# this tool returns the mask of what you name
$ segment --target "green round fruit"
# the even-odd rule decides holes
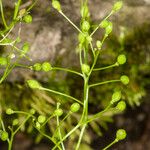
[[[29,50],[29,46],[30,48],[29,43],[26,42],[26,44],[25,42],[22,48],[23,53],[26,54]]]
[[[127,85],[128,84],[130,80],[129,80],[128,76],[124,75],[120,77],[120,81],[125,85]]]
[[[82,31],[87,32],[89,31],[90,27],[90,23],[89,22],[85,20],[85,22],[84,20],[81,26]]]
[[[37,129],[40,129],[41,127],[40,123],[38,122],[37,121],[35,125]]]
[[[53,8],[54,8],[59,11],[61,10],[61,6],[59,1],[57,0],[53,0],[52,3]]]
[[[56,109],[54,112],[55,115],[59,117],[63,114],[63,110],[59,108],[60,109]]]
[[[80,108],[80,104],[78,103],[73,103],[70,108],[71,112],[77,112]]]
[[[109,21],[105,20],[103,20],[100,24],[101,29],[102,28],[105,28],[109,25]]]
[[[84,43],[86,39],[84,34],[80,33],[79,32],[78,39],[79,43],[83,44]]]
[[[121,1],[119,1],[115,3],[113,7],[113,11],[117,11],[121,9],[123,5],[123,2]]]
[[[2,131],[0,137],[2,141],[6,141],[8,138],[8,133],[6,131]]]
[[[42,65],[42,70],[46,72],[50,71],[52,68],[50,63],[48,62],[44,62]]]
[[[19,124],[19,120],[18,119],[14,119],[12,125],[15,126]]]
[[[121,129],[117,130],[116,134],[116,138],[118,141],[121,140],[125,139],[127,135],[125,130],[124,129]]]
[[[90,66],[86,64],[82,64],[81,68],[83,73],[86,74],[88,74],[90,71]]]
[[[38,117],[38,122],[42,124],[43,123],[45,122],[46,118],[45,116],[41,115]]]
[[[6,114],[9,115],[13,114],[15,112],[10,108],[9,107],[6,111]]]
[[[121,98],[121,91],[117,91],[113,93],[112,97],[112,101],[110,102],[114,103],[120,100]]]
[[[39,89],[41,87],[39,83],[37,82],[39,81],[33,80],[27,80],[27,83],[30,88],[35,89]]]
[[[96,45],[98,49],[101,49],[102,45],[102,42],[98,40],[97,42],[96,40]]]
[[[36,71],[40,71],[42,69],[42,65],[40,63],[36,63],[33,65],[33,69]]]
[[[29,15],[25,15],[23,18],[23,21],[26,23],[31,23],[32,21],[32,16],[28,14]]]
[[[34,109],[30,109],[30,113],[33,115],[34,115],[36,111]]]
[[[121,65],[126,63],[126,56],[123,54],[122,54],[118,56],[117,59],[118,64]]]
[[[126,108],[126,103],[124,101],[120,101],[117,105],[116,108],[120,111],[124,111]]]
[[[108,35],[112,32],[113,28],[113,26],[111,22],[109,22],[109,24],[106,28],[106,35]]]

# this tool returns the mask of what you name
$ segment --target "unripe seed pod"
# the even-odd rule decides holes
[[[113,7],[113,11],[117,11],[121,9],[123,5],[123,2],[121,1],[119,1],[115,3]]]
[[[77,112],[80,108],[80,104],[78,103],[73,103],[70,108],[71,112]]]
[[[82,31],[87,32],[89,31],[90,27],[90,23],[89,22],[85,20],[85,22],[84,20],[81,26]]]
[[[85,37],[82,33],[79,33],[78,38],[79,43],[83,44],[84,43],[86,38]]]
[[[116,108],[120,111],[124,111],[126,108],[126,103],[124,101],[120,101],[117,105]]]
[[[31,23],[32,21],[32,16],[28,14],[29,15],[25,15],[23,18],[23,21],[26,23]]]
[[[118,130],[117,130],[116,134],[116,138],[118,141],[121,140],[125,139],[127,134],[126,135],[126,131],[124,129],[120,129]]]
[[[2,141],[6,141],[8,138],[8,133],[6,131],[2,131],[0,137]]]
[[[29,43],[26,42],[26,44],[25,42],[22,48],[23,55],[24,54],[26,54],[29,50]]]
[[[61,6],[59,1],[57,0],[53,0],[52,3],[53,9],[54,7],[57,11],[61,11]]]
[[[36,63],[33,65],[33,69],[37,71],[40,71],[42,69],[42,65],[40,63]]]
[[[30,113],[33,115],[34,115],[36,111],[34,109],[30,109]]]
[[[42,70],[46,72],[50,71],[52,68],[50,63],[48,62],[44,62],[42,65]]]
[[[128,76],[124,75],[120,77],[120,81],[125,85],[127,85],[129,83],[129,79]]]
[[[7,65],[8,61],[7,63],[7,58],[3,57],[0,57],[0,65],[4,66]]]
[[[40,123],[38,122],[37,121],[35,125],[37,129],[40,129],[41,127]]]
[[[81,68],[83,73],[86,74],[88,74],[90,71],[90,66],[86,64],[82,64]]]
[[[27,83],[30,88],[35,89],[39,89],[41,87],[39,83],[37,82],[39,81],[33,80],[28,80]]]
[[[109,21],[105,20],[103,20],[100,24],[101,29],[102,28],[105,28],[109,25]]]
[[[54,113],[55,115],[59,117],[63,114],[63,110],[59,108],[55,110]]]
[[[109,22],[109,24],[106,28],[106,33],[104,34],[108,35],[112,32],[113,26],[111,22]]]
[[[10,108],[9,107],[6,111],[6,114],[9,115],[13,114],[15,112]]]
[[[41,114],[38,118],[38,122],[40,123],[44,123],[46,119],[46,117],[42,115]]]
[[[111,103],[114,103],[120,100],[121,98],[121,91],[117,91],[113,93]]]
[[[19,120],[18,119],[14,119],[12,125],[15,126],[19,124]]]
[[[97,42],[96,40],[96,45],[98,49],[101,49],[102,45],[102,42],[98,40]]]
[[[118,56],[117,59],[118,64],[121,65],[125,63],[126,63],[126,56],[123,54],[122,54]]]
[[[81,14],[82,18],[85,18],[89,16],[89,10],[87,5],[83,5],[81,9]]]

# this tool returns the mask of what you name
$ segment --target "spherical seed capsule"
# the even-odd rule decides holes
[[[86,74],[88,74],[90,71],[90,66],[86,64],[82,64],[81,68],[83,73]]]
[[[52,3],[53,8],[54,8],[59,11],[61,10],[61,6],[59,1],[57,0],[53,0]]]
[[[80,33],[79,32],[78,39],[79,43],[83,44],[85,42],[85,38],[86,39],[84,34]]]
[[[6,131],[2,131],[0,137],[2,141],[6,141],[8,138],[8,133]]]
[[[7,63],[7,58],[3,57],[0,57],[0,65],[4,66],[7,65],[8,61]]]
[[[19,124],[19,120],[18,119],[14,119],[12,125],[15,126]]]
[[[125,85],[127,85],[129,83],[129,79],[128,76],[124,75],[120,77],[120,81]]]
[[[77,112],[80,108],[80,104],[78,103],[73,103],[70,108],[71,112]]]
[[[120,100],[121,98],[121,91],[117,91],[113,93],[111,102],[114,103]]]
[[[90,23],[89,22],[85,20],[85,22],[84,20],[81,26],[82,31],[87,32],[89,31],[90,27]]]
[[[127,134],[126,135],[126,131],[124,129],[120,129],[118,130],[117,130],[116,134],[116,138],[118,141],[121,140],[125,139]]]
[[[96,40],[96,45],[98,49],[101,49],[102,45],[102,42],[98,40],[97,42]]]
[[[115,3],[113,7],[113,11],[117,11],[121,9],[123,5],[123,2],[121,1],[119,1]]]
[[[33,80],[28,80],[27,83],[29,87],[33,89],[37,89],[41,87],[39,83],[37,82],[39,81]]]
[[[106,28],[106,33],[104,34],[108,35],[112,32],[113,26],[111,22],[109,22],[109,24]]]
[[[123,54],[122,54],[118,56],[117,59],[118,64],[121,65],[125,63],[126,63],[126,56]]]
[[[55,115],[59,117],[60,116],[63,114],[63,110],[59,108],[60,109],[56,109],[54,112]]]
[[[109,21],[105,20],[103,20],[100,24],[101,29],[102,28],[105,28],[109,25]]]
[[[30,113],[33,115],[34,115],[36,111],[34,109],[30,109]]]
[[[36,71],[40,71],[42,69],[42,65],[40,63],[36,63],[33,65],[33,69]]]
[[[46,117],[42,115],[41,114],[38,118],[38,122],[40,123],[44,123],[46,119]]]
[[[29,43],[25,42],[27,43],[24,43],[22,49],[22,51],[25,55],[29,50]]]
[[[25,15],[23,18],[23,21],[26,23],[31,23],[32,21],[32,16],[28,14],[29,15]]]
[[[13,114],[15,112],[10,108],[9,107],[6,111],[6,114],[9,115]]]
[[[120,101],[117,105],[116,108],[120,111],[124,111],[126,108],[126,103],[124,101]]]
[[[50,63],[48,62],[44,62],[42,65],[42,70],[46,72],[50,71],[52,68]]]
[[[40,123],[38,122],[37,121],[35,125],[37,129],[40,129],[41,127]]]

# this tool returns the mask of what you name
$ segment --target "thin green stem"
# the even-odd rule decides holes
[[[98,26],[96,28],[90,35],[90,36],[94,36],[92,35],[100,28],[101,24],[101,21]],[[112,10],[103,20],[103,21],[108,19],[114,12]]]
[[[83,33],[71,20],[61,11],[58,12],[71,24],[71,25],[81,33],[83,34]]]
[[[52,70],[57,70],[69,72],[80,76],[82,77],[84,76],[80,73],[76,71],[70,69],[57,67],[53,67]]]
[[[109,83],[120,82],[120,80],[110,80],[102,82],[101,82],[89,85],[89,88],[101,85]]]
[[[53,140],[54,139],[49,136],[37,128],[36,126],[34,126],[39,131],[39,133],[54,143],[56,147],[56,149],[58,147],[59,150],[63,150],[59,147],[59,145],[57,145],[57,143]],[[57,145],[57,146],[56,145]]]
[[[62,150],[66,150],[65,149],[62,139],[62,136],[60,127],[59,116],[56,116],[57,128],[58,128],[59,140],[62,141],[61,143],[62,149]],[[59,109],[59,104],[57,104],[57,109]]]
[[[39,0],[35,0],[33,4],[27,9],[27,12],[31,10],[36,4],[38,1]]]
[[[82,106],[83,104],[83,103],[77,99],[71,96],[57,91],[49,89],[42,87],[40,87],[40,90],[48,91],[49,92],[59,95],[69,98],[81,104]]]
[[[101,150],[106,150],[119,141],[116,139],[114,141],[104,148]]]
[[[0,0],[0,3],[1,15],[4,26],[6,29],[8,28],[4,15],[3,7],[2,2],[2,0]]]
[[[18,0],[17,4],[16,2],[15,4],[15,8],[14,13],[13,20],[15,20],[18,14],[19,9],[21,2],[21,0]]]
[[[118,65],[118,63],[114,63],[114,64],[104,67],[98,68],[94,68],[93,71],[99,71],[111,68],[119,66]]]
[[[75,149],[76,150],[78,150],[80,146],[82,139],[86,126],[86,124],[84,124],[81,130],[80,135],[78,140],[77,145]]]
[[[52,150],[55,150],[61,142],[65,140],[67,138],[80,127],[80,126],[79,122],[72,130],[63,137],[61,141],[60,141],[54,146]]]

